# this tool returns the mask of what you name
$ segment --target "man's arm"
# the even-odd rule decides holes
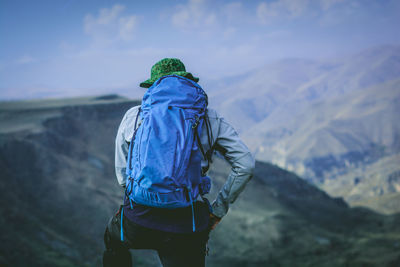
[[[228,211],[230,204],[234,202],[245,187],[248,181],[252,178],[255,162],[254,158],[245,144],[240,139],[233,127],[222,118],[220,118],[218,136],[216,142],[216,150],[220,152],[230,164],[232,168],[227,180],[212,205],[213,209],[213,215],[217,216],[216,220],[218,224],[218,218],[222,218]]]
[[[139,106],[135,106],[127,111],[122,120],[118,129],[115,141],[115,171],[118,182],[121,186],[125,186],[126,180],[126,170],[128,151],[129,147],[128,142],[132,136],[134,129],[134,122],[136,118],[139,108]],[[139,126],[140,119],[138,122]]]
[[[128,145],[125,139],[124,132],[125,127],[127,118],[126,113],[120,124],[115,141],[115,171],[118,182],[121,186],[125,186],[126,180],[126,164],[128,152]]]

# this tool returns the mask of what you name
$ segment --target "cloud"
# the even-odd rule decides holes
[[[265,2],[263,2],[259,4],[256,11],[257,16],[260,21],[261,22],[265,23],[267,22],[269,18],[274,17],[278,16],[277,15],[276,11],[270,8],[268,4]]]
[[[226,28],[222,35],[224,39],[229,39],[234,35],[236,34],[237,30],[235,27],[229,27],[227,28]]]
[[[240,28],[254,21],[253,16],[250,10],[245,8],[245,4],[241,2],[237,1],[225,3],[221,1],[201,0],[189,0],[184,4],[180,4],[173,7],[172,11],[172,15],[168,15],[172,25],[180,30],[184,32],[194,32],[199,35],[209,38],[216,35],[221,36],[224,40],[230,39],[235,36]],[[163,17],[165,18],[166,14],[164,12]]]
[[[23,65],[31,63],[36,61],[37,60],[29,55],[25,55],[23,56],[22,56],[15,61],[16,64],[19,65]]]
[[[291,32],[287,30],[275,30],[277,31],[272,31],[265,34],[264,37],[266,37],[268,39],[276,40],[280,39],[289,38],[291,36]]]
[[[346,24],[346,27],[350,27],[355,25],[354,23],[356,19],[361,25],[364,16],[368,20],[370,20],[368,13],[368,9],[374,9],[378,10],[383,2],[376,5],[373,2],[367,1],[362,2],[358,0],[325,0],[321,3],[322,13],[319,20],[319,24],[322,26],[327,27],[342,25]],[[376,11],[376,14],[379,14],[379,11]],[[337,8],[334,7],[337,6]]]
[[[87,14],[84,19],[84,28],[86,33],[90,34],[94,34],[99,26],[106,26],[110,24],[114,21],[116,20],[116,19],[125,8],[124,6],[117,4],[110,8],[111,9],[104,8],[100,9],[98,16],[96,17],[91,14]]]
[[[133,16],[124,17],[120,18],[119,21],[119,36],[124,40],[130,40],[133,38],[133,34],[138,21],[137,17],[132,15]]]
[[[91,36],[96,39],[100,39],[104,41],[120,41],[118,40],[128,41],[133,39],[135,30],[138,23],[138,16],[134,15],[129,15],[125,16],[122,14],[125,9],[125,6],[117,4],[110,8],[104,8],[100,9],[97,15],[87,14],[84,18],[84,29],[85,33]]]
[[[306,16],[309,17],[315,17],[319,15],[323,15],[329,12],[329,10],[341,4],[345,7],[351,6],[355,4],[358,0],[275,0],[277,1],[262,2],[257,6],[256,10],[256,14],[259,21],[263,24],[274,22],[278,20],[291,20],[301,18]]]
[[[228,22],[234,22],[236,21],[243,16],[243,12],[244,8],[242,3],[240,2],[232,2],[227,4],[222,8],[221,13],[224,15]]]
[[[306,11],[310,4],[310,0],[298,0],[294,1],[290,0],[279,0],[272,2],[264,2],[260,3],[257,7],[256,13],[259,20],[263,23],[267,23],[276,18],[295,18],[301,16]]]
[[[316,18],[316,19],[338,6],[345,8],[360,0],[265,0],[261,1],[255,8],[249,9],[247,4],[237,1],[223,3],[207,0],[189,0],[184,4],[177,5],[173,8],[170,17],[172,25],[184,31],[211,32],[221,31],[221,35],[225,35],[226,28],[233,27],[240,27],[244,25],[265,24],[286,21],[284,22],[306,18]]]
[[[174,26],[186,31],[195,30],[201,30],[215,26],[217,22],[217,15],[209,9],[207,5],[205,0],[189,0],[187,4],[183,5],[179,5],[176,7],[176,11],[171,17],[171,21]]]
[[[327,10],[336,5],[343,2],[348,1],[346,0],[320,0],[320,4],[323,10]]]

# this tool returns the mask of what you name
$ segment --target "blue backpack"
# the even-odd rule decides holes
[[[203,151],[199,136],[204,124],[209,131],[209,121],[205,120],[208,102],[206,94],[198,84],[189,79],[175,75],[169,75],[159,79],[148,89],[143,98],[139,113],[141,124],[136,129],[137,117],[135,124],[135,130],[129,148],[126,171],[127,179],[126,195],[132,206],[132,202],[148,206],[171,209],[192,206],[193,214],[193,203],[197,198],[209,192],[211,185],[209,177],[205,175],[205,170],[201,166],[202,157],[208,161],[211,157]],[[193,215],[193,231],[195,231],[194,214]]]

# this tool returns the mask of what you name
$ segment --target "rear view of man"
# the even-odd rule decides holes
[[[151,78],[139,85],[148,89],[143,98],[141,106],[135,106],[126,112],[119,127],[116,139],[115,166],[118,183],[125,188],[124,203],[116,215],[111,218],[107,226],[104,237],[106,249],[103,255],[103,266],[132,266],[129,249],[153,249],[157,251],[163,266],[204,266],[209,231],[213,229],[228,212],[229,204],[233,203],[252,176],[254,165],[254,158],[231,125],[212,109],[207,108],[207,95],[197,83],[199,79],[187,72],[184,65],[179,59],[165,58],[154,65],[151,70]],[[223,187],[211,206],[204,195],[210,190],[210,179],[206,174],[210,164],[213,151],[218,151],[233,167]]]

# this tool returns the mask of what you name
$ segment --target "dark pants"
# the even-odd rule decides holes
[[[124,241],[121,243],[121,234],[120,230],[121,222],[121,215],[118,213],[111,218],[107,226],[104,236],[104,240],[106,249],[103,255],[103,267],[131,267],[132,265],[129,249],[151,249],[156,250],[164,267],[185,267],[189,266],[198,267],[204,267],[205,263],[206,247],[210,230],[199,232],[182,234],[165,232],[152,229],[141,226],[124,217],[123,222]]]

